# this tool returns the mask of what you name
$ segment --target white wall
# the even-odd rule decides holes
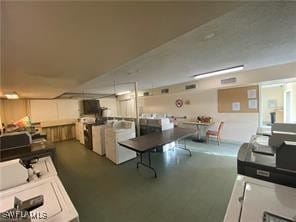
[[[28,114],[29,106],[29,101],[25,99],[11,100],[4,99],[0,99],[0,111],[1,121],[5,124],[13,123],[13,122],[17,121],[25,116],[29,115]]]
[[[224,140],[236,142],[248,142],[251,136],[255,134],[258,126],[259,117],[259,113],[218,113],[218,100],[217,91],[215,88],[214,90],[196,91],[186,92],[164,95],[141,97],[140,99],[143,104],[143,112],[146,113],[164,113],[175,116],[186,116],[190,119],[195,119],[199,115],[207,115],[212,116],[216,120],[220,120],[225,122],[225,126],[222,135],[222,139]],[[191,101],[189,105],[184,104],[182,108],[177,108],[175,105],[175,100],[182,97],[183,101],[187,100]]]
[[[43,122],[61,120],[72,119],[76,119],[80,117],[80,100],[76,99],[57,99],[53,100],[30,100],[30,115],[32,119],[32,122]],[[99,100],[102,107],[106,107],[111,110],[112,115],[117,115],[117,106],[115,98],[103,98]]]
[[[62,99],[58,99],[56,100],[30,100],[30,115],[33,123],[34,122],[43,122],[60,120],[71,119],[75,119],[79,118],[80,113],[79,110],[79,102],[78,100]]]
[[[135,118],[136,116],[135,99],[134,100],[135,96],[134,93],[131,93],[123,95],[117,97],[118,116],[123,117],[131,117]]]
[[[118,115],[117,104],[116,98],[104,98],[100,99],[100,105],[101,107],[105,107],[109,109],[107,110],[111,110],[108,112],[108,116],[116,116]]]

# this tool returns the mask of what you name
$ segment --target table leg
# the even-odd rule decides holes
[[[205,142],[205,138],[204,140],[201,135],[203,131],[202,128],[202,126],[198,125],[197,126],[197,130],[198,134],[197,135],[197,139],[193,139],[194,142],[201,142],[199,143]]]
[[[139,168],[139,165],[143,165],[143,166],[148,168],[152,170],[154,173],[154,177],[157,178],[157,174],[155,169],[152,167],[151,166],[151,161],[150,150],[148,153],[148,166],[145,162],[144,164],[142,156],[143,153],[140,153],[140,163],[138,160],[137,164],[137,168]]]
[[[197,125],[198,137],[198,141],[202,140],[201,139],[201,129],[200,125]]]
[[[175,146],[178,148],[185,150],[189,152],[190,156],[192,156],[191,150],[187,148],[186,141],[185,137],[183,140],[184,142],[184,147],[180,146]]]
[[[142,153],[140,153],[140,161],[141,162],[137,161],[137,168],[139,168],[139,164],[142,163]]]
[[[191,157],[192,155],[191,150],[187,148],[186,143],[186,139],[184,139],[184,149],[188,151],[190,154]]]

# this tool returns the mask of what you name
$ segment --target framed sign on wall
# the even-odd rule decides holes
[[[183,105],[183,100],[181,99],[177,99],[175,103],[176,107],[181,108]]]

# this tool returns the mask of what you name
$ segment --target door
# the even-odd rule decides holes
[[[291,111],[292,105],[291,107],[292,103],[291,105],[292,102],[291,91],[286,91],[284,97],[284,119],[285,123],[291,123],[292,119],[291,121]]]

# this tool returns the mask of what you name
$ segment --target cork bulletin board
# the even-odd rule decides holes
[[[239,88],[222,89],[218,90],[218,112],[221,113],[258,113],[259,111],[259,88],[257,84],[256,86],[238,87]]]

